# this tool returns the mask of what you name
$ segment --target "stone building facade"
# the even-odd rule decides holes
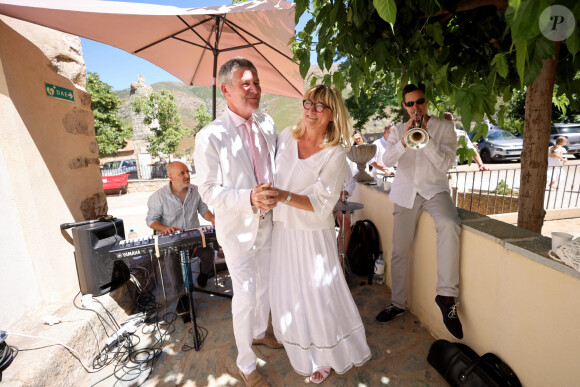
[[[99,168],[98,147],[95,137],[90,95],[85,91],[86,73],[80,40],[76,37],[0,15],[0,197],[0,212],[4,218],[0,225],[0,232],[4,237],[0,246],[0,271],[2,278],[0,285],[0,326],[7,327],[29,310],[41,310],[70,301],[79,288],[72,246],[61,232],[59,224],[92,219],[108,211]]]

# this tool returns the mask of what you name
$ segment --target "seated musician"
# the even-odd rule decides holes
[[[188,230],[200,226],[198,214],[214,225],[214,216],[200,197],[197,186],[190,184],[190,174],[187,166],[179,161],[169,163],[167,168],[168,176],[170,181],[168,185],[157,190],[148,200],[148,210],[146,222],[149,227],[161,234],[168,234],[180,230]],[[170,288],[174,290],[172,297],[167,295],[169,301],[184,290],[179,254],[172,254],[169,258],[165,256],[164,263],[168,278],[164,278],[165,282],[170,282]],[[205,287],[208,275],[213,269],[214,250],[210,247],[200,248],[190,251],[190,257],[200,257],[200,271],[197,282],[200,287]]]

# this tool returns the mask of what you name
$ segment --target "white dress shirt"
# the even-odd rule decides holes
[[[392,167],[397,163],[397,170],[389,197],[397,205],[408,208],[412,208],[417,193],[428,200],[440,192],[449,192],[447,172],[454,162],[456,157],[457,139],[453,124],[447,120],[431,116],[427,123],[427,129],[430,138],[428,143],[422,150],[414,150],[404,146],[401,142],[405,129],[404,123],[394,128],[388,138],[386,151],[383,157],[383,164],[388,167]]]
[[[257,129],[256,124],[252,122],[252,131],[255,137],[251,139],[245,126],[247,120],[233,112],[227,106],[226,110],[237,130],[242,140],[243,145],[248,155],[251,162],[253,163],[252,154],[252,146],[251,141],[257,139],[255,147],[258,151],[259,159],[256,161],[262,164],[261,170],[264,171],[264,176],[257,176],[258,183],[265,183],[273,181],[273,175],[270,166],[270,155],[267,143],[262,133]]]
[[[385,140],[384,136],[382,136],[373,142],[374,145],[376,145],[376,151],[375,155],[368,163],[369,165],[376,162],[379,165],[385,167],[383,163],[383,155],[385,154],[387,141]],[[375,176],[379,173],[381,176],[384,175],[383,171],[378,172],[374,167],[371,174]],[[394,168],[388,168],[390,173],[395,173]]]

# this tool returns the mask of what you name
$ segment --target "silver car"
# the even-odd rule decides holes
[[[102,176],[110,176],[124,174],[128,173],[136,175],[137,170],[136,159],[126,159],[124,160],[119,160],[111,161],[104,163],[101,168],[101,172]]]
[[[508,132],[503,130],[492,129],[488,131],[487,135],[483,138],[479,138],[477,142],[481,158],[484,163],[489,163],[494,161],[509,160],[520,160],[523,147],[523,140]]]

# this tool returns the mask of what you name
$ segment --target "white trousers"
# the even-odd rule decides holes
[[[428,200],[417,194],[412,209],[394,205],[394,217],[393,248],[391,265],[392,291],[391,303],[399,308],[405,309],[407,297],[407,275],[409,252],[414,239],[416,226],[420,215],[424,209],[433,217],[437,234],[437,269],[438,279],[436,291],[438,295],[456,297],[459,293],[458,289],[459,279],[459,264],[461,220],[448,192],[441,192]]]
[[[241,371],[247,375],[256,369],[256,356],[252,349],[252,338],[262,338],[268,326],[270,310],[269,293],[269,286],[271,251],[272,216],[270,211],[260,222],[257,236],[252,248],[246,252],[232,251],[224,249],[225,258],[232,281],[233,293],[232,305],[233,329],[238,352],[237,364]]]

